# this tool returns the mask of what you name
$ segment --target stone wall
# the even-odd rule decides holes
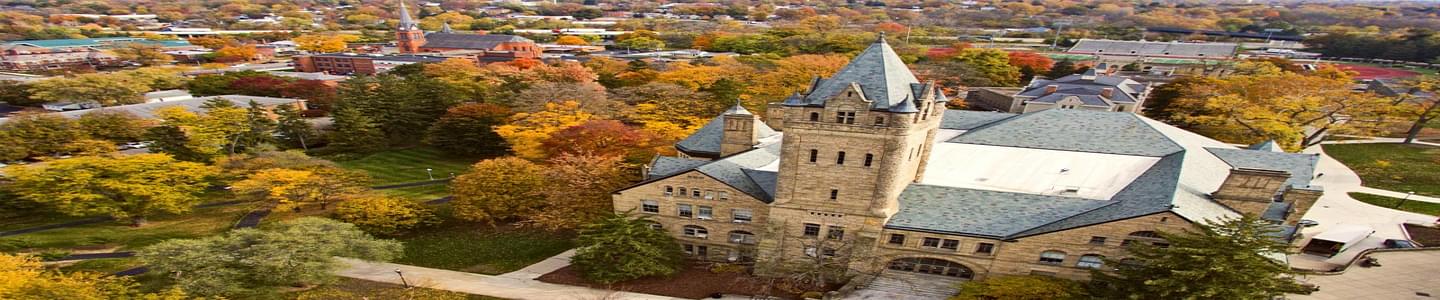
[[[735,243],[729,240],[729,233],[733,231],[745,231],[754,234],[757,241],[763,237],[763,227],[769,216],[769,206],[757,198],[733,188],[705,174],[693,170],[615,193],[612,197],[616,213],[629,211],[634,215],[645,215],[658,223],[680,243],[694,246],[703,245],[708,247],[708,257],[699,258],[720,261],[726,260],[728,251],[733,250],[741,250],[754,253],[754,245]],[[693,217],[680,217],[678,213],[678,204],[691,204],[693,209],[692,214],[698,214],[698,206],[707,206],[713,208],[713,219],[704,220]],[[682,229],[687,225],[704,227],[708,232],[708,236],[704,238],[685,236]],[[733,209],[750,209],[752,214],[752,222],[736,223],[732,218]],[[659,205],[659,213],[645,213],[641,207],[643,200],[655,200]],[[701,190],[701,197],[693,197],[690,193],[697,188]],[[672,188],[671,195],[667,196],[664,189],[668,186]],[[686,188],[687,195],[678,195],[681,187]],[[719,192],[724,192],[728,199],[719,199]],[[710,199],[704,199],[707,192],[715,196]]]

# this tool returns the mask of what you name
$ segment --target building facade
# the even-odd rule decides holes
[[[418,23],[414,22],[402,0],[400,6],[400,21],[396,30],[396,46],[399,52],[408,54],[454,52],[464,52],[468,55],[475,57],[477,62],[488,62],[509,61],[522,58],[539,59],[542,53],[543,49],[532,40],[518,36],[508,35],[455,33],[447,23],[439,32],[424,33],[419,27]]]
[[[313,73],[317,72],[326,74],[341,75],[372,75],[385,72],[398,66],[416,63],[431,63],[442,62],[450,57],[415,55],[348,54],[321,54],[317,55],[294,56],[294,66],[296,71],[301,72]]]
[[[655,228],[674,234],[686,253],[703,260],[753,263],[757,272],[777,274],[818,261],[841,265],[856,278],[915,278],[944,283],[998,275],[1033,274],[1086,280],[1091,269],[1103,268],[1103,257],[1124,257],[1127,244],[1146,243],[1164,246],[1156,231],[1178,231],[1243,214],[1259,216],[1293,233],[1297,221],[1320,196],[1321,189],[1310,184],[1317,156],[1239,148],[1127,112],[1054,109],[1025,114],[945,110],[946,97],[934,83],[919,82],[883,39],[870,46],[833,77],[814,80],[807,89],[767,108],[765,121],[737,104],[677,146],[681,157],[658,157],[646,167],[645,181],[613,193],[614,210],[655,216]]]

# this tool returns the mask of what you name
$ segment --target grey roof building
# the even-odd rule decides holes
[[[1132,112],[1139,112],[1152,87],[1123,76],[1115,76],[1108,64],[1102,63],[1082,74],[1074,74],[1055,79],[1035,79],[1021,91],[1013,96],[1015,101],[1022,105],[1020,112],[1032,112],[1055,108]]]
[[[1101,55],[1158,57],[1230,59],[1237,53],[1239,46],[1233,43],[1195,43],[1173,42],[1105,40],[1101,39],[1082,39],[1067,51],[1071,53]]]
[[[202,107],[207,101],[214,99],[222,99],[227,100],[239,107],[247,108],[252,101],[267,108],[282,105],[298,105],[303,111],[305,100],[301,99],[235,95],[221,95],[219,96],[210,96],[187,98],[179,100],[174,100],[136,104],[57,112],[52,113],[69,118],[78,118],[86,114],[97,112],[126,112],[141,118],[150,119],[158,118],[157,113],[162,109],[180,107],[190,112],[203,113],[206,109]],[[6,122],[9,118],[0,118],[0,123]]]

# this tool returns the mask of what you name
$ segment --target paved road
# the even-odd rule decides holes
[[[1328,155],[1321,155],[1315,172],[1326,174],[1314,180],[1313,184],[1323,187],[1325,192],[1313,207],[1303,218],[1320,222],[1317,226],[1304,229],[1297,245],[1303,246],[1315,235],[1341,224],[1352,224],[1369,226],[1377,231],[1371,236],[1357,243],[1338,255],[1328,258],[1305,254],[1292,255],[1290,259],[1293,267],[1317,270],[1327,270],[1347,263],[1357,254],[1365,249],[1378,248],[1385,239],[1404,238],[1400,225],[1405,222],[1427,224],[1434,221],[1436,217],[1386,208],[1367,204],[1351,198],[1345,193],[1353,191],[1370,191],[1374,189],[1362,187],[1360,177],[1350,169]],[[1320,146],[1305,148],[1304,153],[1324,153]]]
[[[1310,295],[1290,295],[1288,299],[1307,300],[1391,299],[1435,299],[1421,294],[1440,295],[1440,277],[1434,276],[1440,272],[1440,249],[1429,250],[1394,252],[1376,252],[1369,255],[1379,260],[1381,267],[1365,267],[1353,266],[1340,275],[1317,275],[1301,276],[1301,281],[1318,285],[1320,290]]]
[[[395,284],[403,284],[397,271],[401,271],[407,283],[416,286],[465,293],[512,299],[575,299],[579,300],[600,299],[621,299],[660,300],[681,299],[663,296],[545,283],[533,280],[530,276],[568,265],[568,255],[572,252],[567,252],[517,272],[495,276],[436,269],[389,263],[369,262],[355,259],[339,258],[344,267],[335,274],[339,276]]]

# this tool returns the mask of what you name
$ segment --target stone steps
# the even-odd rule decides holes
[[[955,294],[956,290],[955,285],[956,281],[952,280],[940,280],[905,274],[888,274],[878,277],[865,285],[865,289],[889,292],[889,293],[913,296],[906,299],[945,299]]]

